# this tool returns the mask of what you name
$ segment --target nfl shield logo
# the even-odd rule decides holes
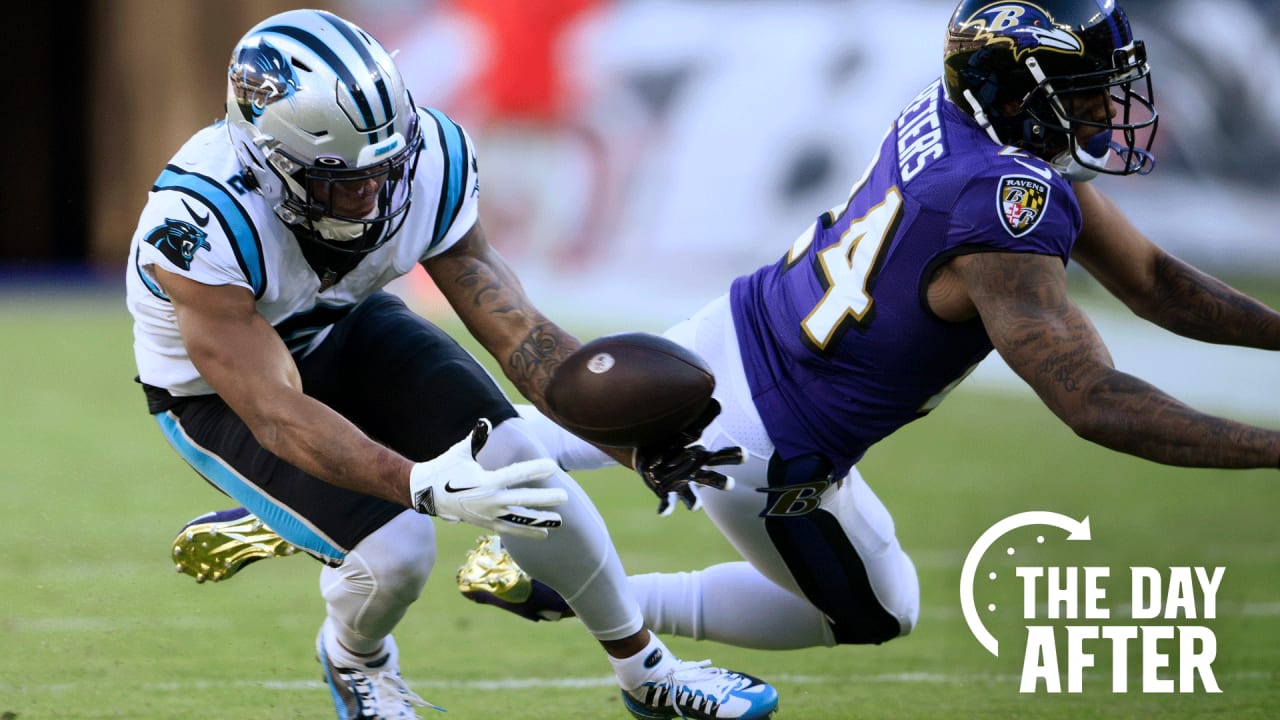
[[[1001,178],[999,186],[999,208],[1004,227],[1015,238],[1028,234],[1039,224],[1048,201],[1051,189],[1047,183],[1027,176],[1009,175]]]

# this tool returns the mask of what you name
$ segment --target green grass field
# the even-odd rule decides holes
[[[872,450],[861,468],[895,516],[900,539],[918,564],[923,596],[922,620],[914,635],[880,646],[767,653],[672,638],[670,646],[687,659],[707,658],[769,678],[782,694],[780,717],[806,720],[978,718],[1277,718],[1280,710],[1280,476],[1274,471],[1226,472],[1164,468],[1080,442],[1030,398],[982,395],[962,388],[936,412]],[[83,719],[332,718],[311,648],[322,613],[313,561],[299,556],[254,566],[226,585],[200,586],[173,571],[166,554],[173,533],[190,517],[225,503],[170,451],[147,415],[134,375],[128,319],[119,296],[58,303],[9,295],[0,304],[0,394],[5,412],[0,418],[0,539],[0,718],[7,720]],[[1218,694],[1142,694],[1137,652],[1130,654],[1129,693],[1112,693],[1109,657],[1104,646],[1081,694],[1019,694],[1022,638],[1021,591],[1013,567],[1021,564],[1111,567],[1107,606],[1126,602],[1128,566],[1225,566],[1214,620],[1181,620],[1216,632]],[[466,601],[453,590],[452,573],[478,530],[441,524],[438,566],[423,598],[397,631],[404,674],[424,697],[449,709],[448,718],[625,718],[602,652],[575,621],[534,624]],[[706,518],[682,512],[664,520],[653,516],[654,499],[627,472],[601,471],[580,476],[608,519],[624,561],[632,572],[689,569],[735,558]],[[961,564],[978,535],[1000,519],[1025,510],[1050,510],[1092,521],[1093,541],[1067,544],[1064,531],[1043,527],[1015,531],[993,546],[982,566],[977,602],[1005,652],[992,658],[971,635],[962,617],[958,590]],[[1003,549],[1017,547],[1016,564]]]

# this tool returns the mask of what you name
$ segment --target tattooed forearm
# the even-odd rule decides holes
[[[546,387],[551,377],[562,363],[579,345],[578,341],[549,321],[534,327],[504,363],[507,374],[523,395],[536,405],[542,408]]]
[[[438,284],[465,319],[470,315],[465,308],[473,308],[478,312],[497,315],[508,315],[520,310],[516,302],[523,296],[510,286],[510,280],[498,272],[492,265],[478,261],[471,256],[461,255],[451,266],[454,270],[453,276],[445,278],[436,278]]]
[[[478,226],[452,248],[424,263],[436,284],[472,335],[491,353],[520,393],[544,411],[543,399],[547,382],[561,362],[580,345],[576,338],[550,321],[534,307],[515,274],[496,251],[489,246]]]
[[[1199,412],[1185,405],[1138,378],[1114,370],[1089,390],[1087,419],[1074,428],[1082,437],[1112,449],[1166,464],[1182,466],[1232,468],[1275,467],[1280,464],[1280,432],[1256,427]]]
[[[1171,256],[1165,255],[1156,263],[1157,300],[1148,319],[1177,334],[1207,342],[1280,350],[1280,314],[1214,278]]]
[[[1198,412],[1139,379],[1116,370],[1107,349],[1086,315],[1068,299],[1064,271],[1051,257],[989,253],[957,259],[956,264],[992,342],[1009,366],[1029,383],[1049,408],[1081,437],[1116,450],[1166,464],[1231,468],[1276,466],[1280,461],[1280,432],[1255,427]],[[1196,279],[1193,284],[1207,294],[1211,286]],[[1239,310],[1219,316],[1225,318],[1243,316]]]

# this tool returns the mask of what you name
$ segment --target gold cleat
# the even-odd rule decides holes
[[[223,581],[230,578],[246,565],[259,560],[294,555],[299,549],[284,540],[244,507],[202,515],[187,523],[173,541],[171,553],[177,572],[192,576],[198,583]]]
[[[531,577],[517,565],[503,546],[500,537],[492,535],[479,538],[477,546],[468,552],[456,576],[459,590],[468,598],[477,593],[488,593],[510,603],[522,603],[529,599],[533,589]]]

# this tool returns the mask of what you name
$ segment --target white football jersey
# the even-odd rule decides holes
[[[198,132],[177,152],[152,187],[131,242],[127,274],[127,304],[134,321],[134,350],[140,380],[179,396],[211,394],[213,389],[202,379],[187,354],[178,329],[174,309],[155,279],[154,266],[208,285],[237,285],[253,291],[258,311],[276,328],[295,357],[302,357],[326,337],[330,328],[358,303],[412,269],[423,260],[449,249],[475,225],[478,215],[478,174],[472,143],[464,130],[441,112],[419,108],[424,143],[413,182],[412,202],[402,227],[389,241],[369,254],[335,284],[322,291],[320,278],[305,258],[290,228],[278,218],[261,194],[248,189],[223,121]]]

